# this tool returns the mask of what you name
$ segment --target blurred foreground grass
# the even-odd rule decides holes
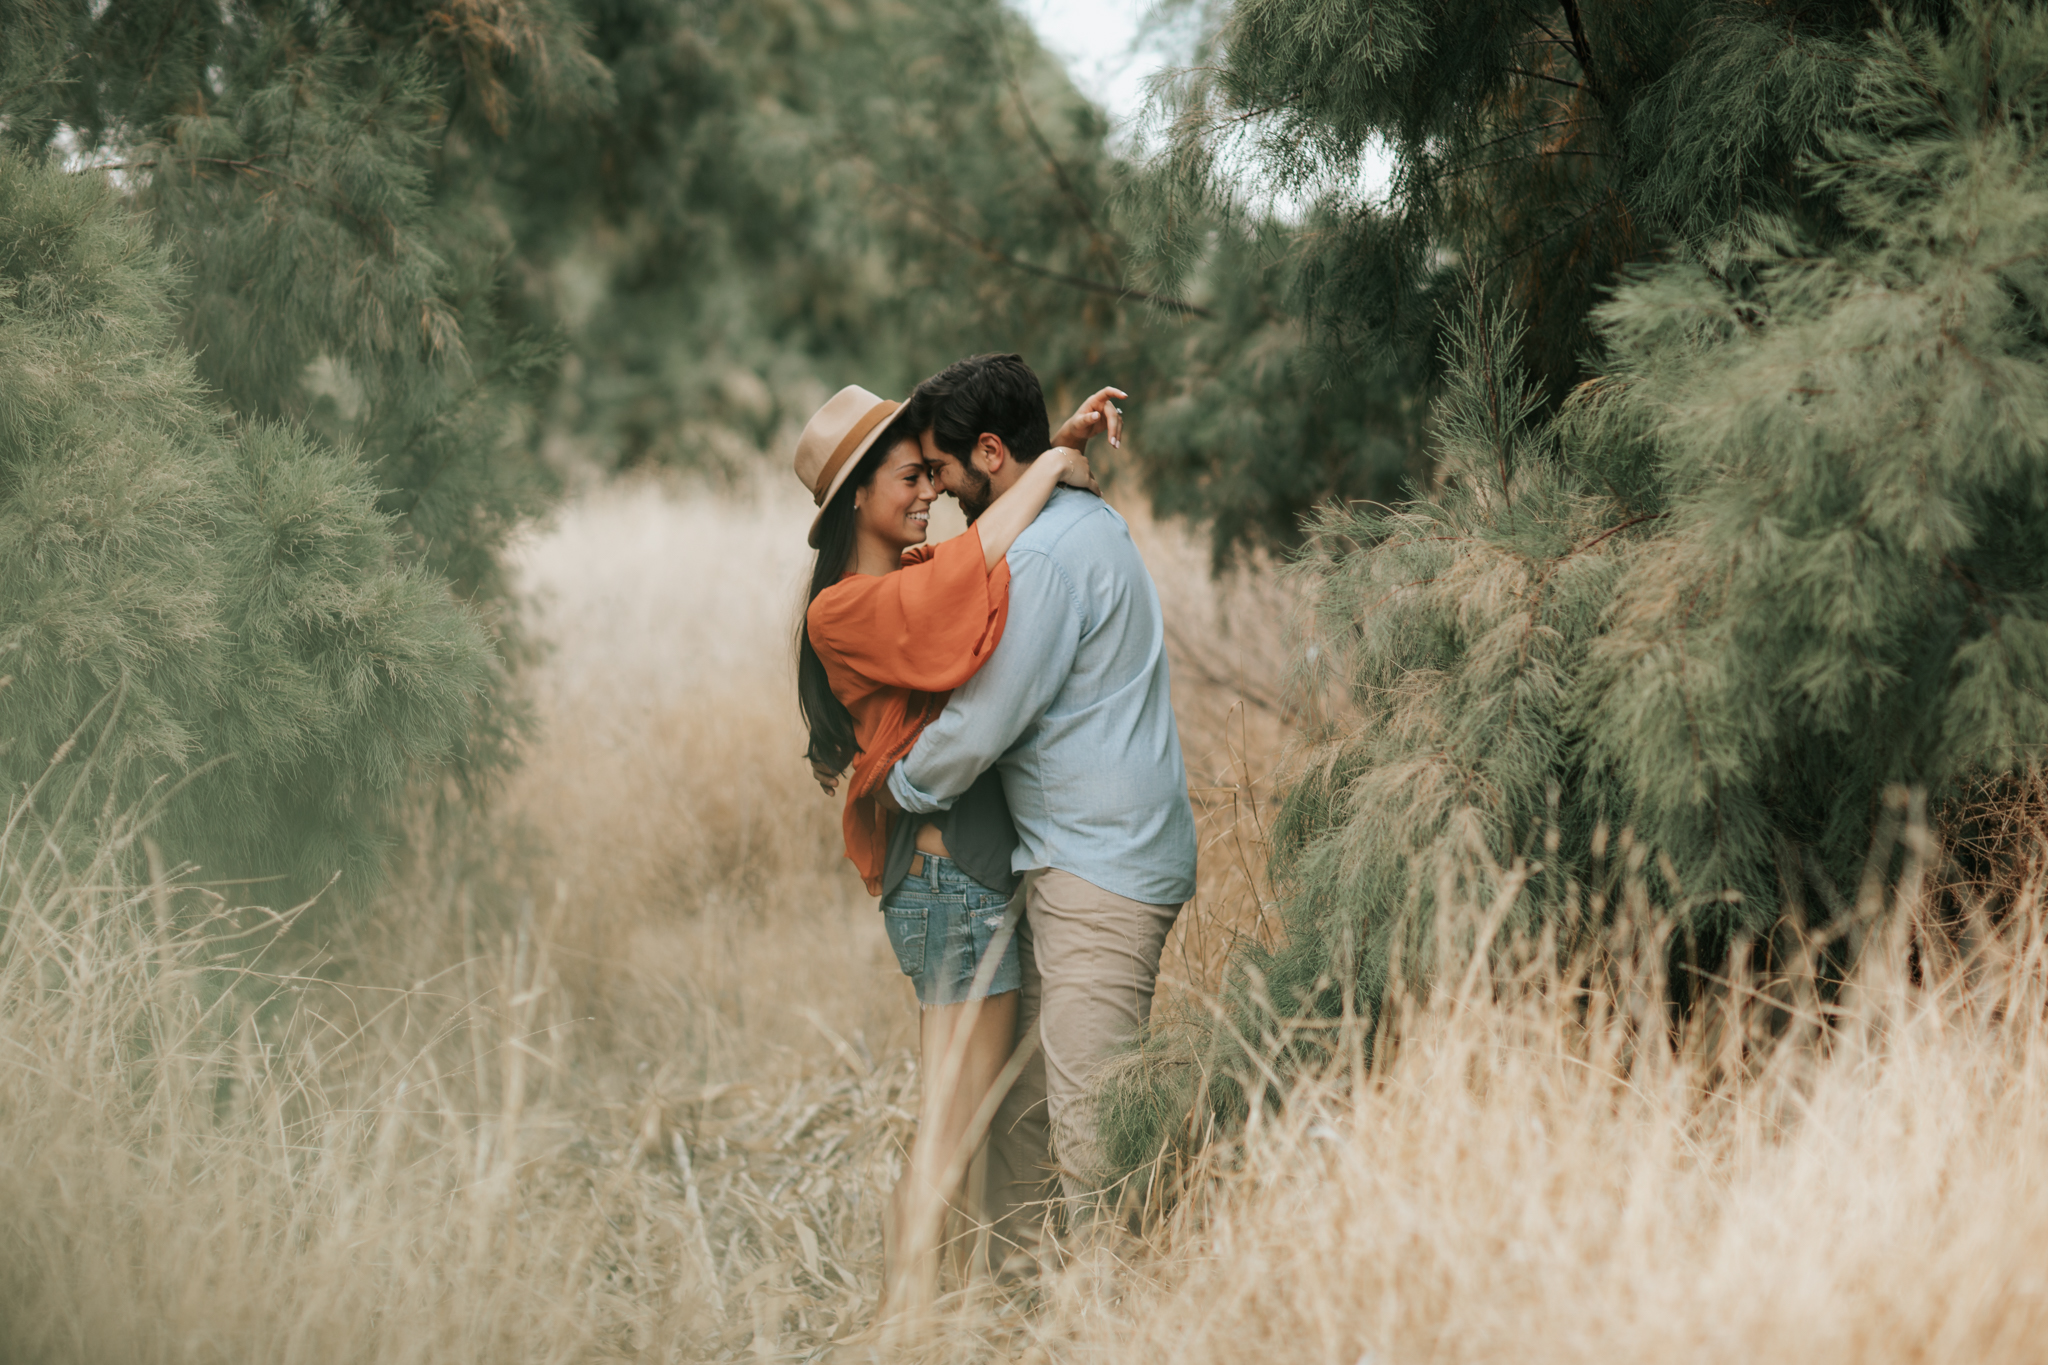
[[[1968,926],[1966,958],[1910,903],[1854,990],[1827,1003],[1807,975],[1726,982],[1724,1004],[1675,1038],[1650,1013],[1660,956],[1639,902],[1598,961],[1473,970],[1411,1005],[1365,1075],[1342,1067],[1363,1039],[1329,1030],[1331,1069],[1196,1162],[1185,1198],[1142,1241],[1082,1248],[1024,1304],[960,1296],[923,1347],[830,1344],[863,1323],[878,1284],[878,1210],[916,1105],[911,1002],[870,905],[838,854],[836,810],[805,778],[785,671],[807,508],[774,490],[720,499],[647,484],[595,490],[521,550],[522,581],[555,654],[531,675],[544,735],[492,817],[415,860],[368,917],[346,924],[239,910],[173,871],[151,886],[124,885],[115,862],[50,856],[69,831],[16,820],[0,840],[0,1337],[7,1360],[62,1362],[401,1362],[876,1358],[1215,1361],[1719,1360],[1771,1353],[1809,1360],[2036,1360],[2048,1320],[2048,984],[2038,881],[2022,885],[2003,919]],[[1205,833],[1201,893],[1169,951],[1170,997],[1199,1010],[1233,934],[1262,931],[1260,807],[1285,737],[1283,592],[1262,576],[1212,587],[1201,548],[1137,520],[1175,632],[1176,691]]]

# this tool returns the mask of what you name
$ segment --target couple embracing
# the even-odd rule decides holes
[[[983,1207],[995,1267],[1027,1265],[1054,1200],[1078,1213],[1105,1176],[1090,1088],[1095,1070],[1146,1025],[1165,937],[1194,886],[1196,840],[1173,709],[1158,596],[1123,520],[1099,497],[1083,451],[1091,435],[1119,436],[1118,391],[1104,389],[1051,434],[1039,381],[1018,355],[963,359],[924,383],[901,405],[849,386],[813,415],[797,447],[796,470],[820,507],[809,537],[818,554],[799,642],[799,692],[813,769],[828,794],[844,776],[846,853],[881,904],[891,944],[919,999],[923,1095],[917,1135],[887,1218],[886,1313],[929,1301],[949,1209],[958,1207],[971,1156],[987,1135]],[[970,530],[936,548],[926,544],[929,508],[941,491],[957,498]]]

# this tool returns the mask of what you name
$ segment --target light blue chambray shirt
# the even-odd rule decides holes
[[[924,814],[949,807],[986,768],[998,766],[1019,839],[1014,870],[1059,869],[1126,898],[1159,905],[1181,905],[1194,894],[1196,840],[1181,749],[1171,702],[1163,622],[1156,590],[1121,516],[1092,494],[1061,487],[1007,553],[1011,577],[1006,632],[987,663],[959,690],[888,778],[889,789],[904,810]]]

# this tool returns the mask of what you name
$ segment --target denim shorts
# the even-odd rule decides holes
[[[905,877],[881,902],[887,931],[902,971],[911,978],[922,1006],[951,1004],[1020,989],[1021,965],[1013,927],[1006,918],[1010,895],[981,885],[950,859],[922,853],[922,869]],[[992,948],[999,947],[1002,955],[982,991],[973,990]]]

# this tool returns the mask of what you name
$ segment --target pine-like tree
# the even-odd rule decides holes
[[[0,141],[114,177],[180,266],[178,333],[197,359],[200,375],[237,414],[302,424],[364,460],[382,511],[396,518],[405,552],[445,576],[458,596],[483,608],[497,631],[509,630],[496,554],[513,524],[544,507],[552,482],[531,435],[532,368],[549,353],[546,330],[519,325],[506,289],[513,245],[494,197],[498,167],[536,123],[585,116],[608,98],[604,71],[583,52],[570,14],[546,0],[456,0],[424,6],[258,0],[195,8],[175,0],[119,0],[108,5],[0,0]],[[488,701],[478,715],[482,760],[505,720]]]
[[[504,662],[520,652],[497,557],[509,529],[544,506],[552,483],[532,433],[533,371],[551,345],[508,288],[513,245],[495,198],[500,166],[537,122],[585,116],[607,99],[604,72],[583,53],[571,16],[546,0],[457,0],[423,6],[254,0],[195,8],[175,0],[0,0],[0,146],[117,187],[116,199],[92,202],[90,238],[121,232],[102,220],[125,205],[166,253],[119,290],[127,305],[172,325],[194,374],[181,381],[169,424],[227,420],[250,490],[217,471],[184,502],[157,508],[163,545],[224,558],[194,580],[181,560],[129,562],[127,592],[193,593],[213,616],[130,615],[101,652],[59,649],[16,678],[12,762],[25,763],[77,723],[118,674],[129,681],[111,787],[121,808],[133,779],[233,759],[164,815],[166,843],[216,869],[322,877],[345,865],[360,874],[388,829],[401,779],[440,770],[473,780],[501,767],[517,722]],[[214,503],[260,495],[282,549],[261,553]],[[94,454],[101,477],[144,479],[163,457],[130,440]],[[11,227],[49,194],[17,158],[0,216]],[[217,634],[251,652],[243,672],[218,673],[193,642]],[[288,688],[264,651],[297,653],[314,694]],[[8,580],[7,610],[36,611],[42,586]],[[68,399],[80,432],[94,398],[89,385]],[[98,581],[90,559],[66,562],[82,590]],[[28,372],[0,376],[0,388],[37,389]],[[40,289],[65,278],[54,267],[34,266]],[[447,707],[459,700],[467,720],[451,729]]]
[[[1636,272],[1594,314],[1601,369],[1549,416],[1543,381],[1520,378],[1523,339],[1482,288],[1468,302],[1434,420],[1440,477],[1429,497],[1401,508],[1327,511],[1302,571],[1321,619],[1320,644],[1344,671],[1360,720],[1329,739],[1285,803],[1276,870],[1287,892],[1285,945],[1244,959],[1235,1032],[1161,1040],[1163,1066],[1123,1073],[1111,1134],[1127,1162],[1148,1160],[1187,1101],[1196,1058],[1248,1075],[1236,1038],[1260,1038],[1262,1012],[1377,1010],[1392,972],[1426,983],[1446,945],[1469,950],[1473,929],[1444,920],[1449,906],[1505,904],[1504,932],[1598,924],[1597,902],[1632,867],[1675,928],[1674,950],[1715,971],[1736,942],[1767,942],[1782,922],[1824,924],[1853,894],[1890,790],[1923,791],[1937,805],[2048,758],[2048,127],[2048,11],[2022,3],[1959,6],[1938,21],[1885,20],[1844,50],[1851,90],[1797,171],[1827,214],[1745,213],[1701,253]],[[1534,871],[1503,903],[1497,874],[1520,857]],[[1207,1092],[1227,1109],[1240,1094],[1227,1082]]]
[[[1445,320],[1475,288],[1494,311],[1522,318],[1518,357],[1550,407],[1598,369],[1593,309],[1630,268],[1681,251],[1705,260],[1727,250],[1738,221],[1759,211],[1786,217],[1811,242],[1830,244],[1848,229],[1832,194],[1800,169],[1849,110],[1869,32],[1888,11],[1865,0],[1722,4],[1699,0],[1570,0],[1539,6],[1423,0],[1251,0],[1205,5],[1178,5],[1208,22],[1190,70],[1167,92],[1152,197],[1159,219],[1190,225],[1150,244],[1166,288],[1204,260],[1208,221],[1269,193],[1306,206],[1288,234],[1297,287],[1282,301],[1307,329],[1326,370],[1393,373],[1396,394],[1441,376]],[[1373,496],[1346,482],[1346,469],[1307,462],[1283,476],[1332,497]],[[1951,6],[1916,0],[1888,12],[1941,17]],[[1320,403],[1354,385],[1340,380],[1310,393]],[[1268,458],[1290,464],[1303,456],[1283,446]],[[1221,472],[1230,456],[1193,459]]]
[[[1384,502],[1398,498],[1405,484],[1425,472],[1421,443],[1425,375],[1397,350],[1351,350],[1302,314],[1311,287],[1310,269],[1290,247],[1291,229],[1273,219],[1220,214],[1205,238],[1201,268],[1181,283],[1212,315],[1154,352],[1142,376],[1158,388],[1138,408],[1137,431],[1155,510],[1207,527],[1218,566],[1249,546],[1293,551],[1319,506],[1332,498]]]
[[[128,840],[145,831],[173,858],[197,861],[205,878],[289,877],[263,893],[298,894],[346,871],[351,892],[374,867],[395,803],[408,782],[459,753],[491,676],[493,655],[481,623],[425,565],[403,562],[393,520],[379,509],[371,476],[358,458],[290,426],[223,415],[174,333],[178,262],[100,176],[74,175],[0,148],[0,584],[0,776],[17,796],[33,788],[46,816],[68,808],[73,831]]]

